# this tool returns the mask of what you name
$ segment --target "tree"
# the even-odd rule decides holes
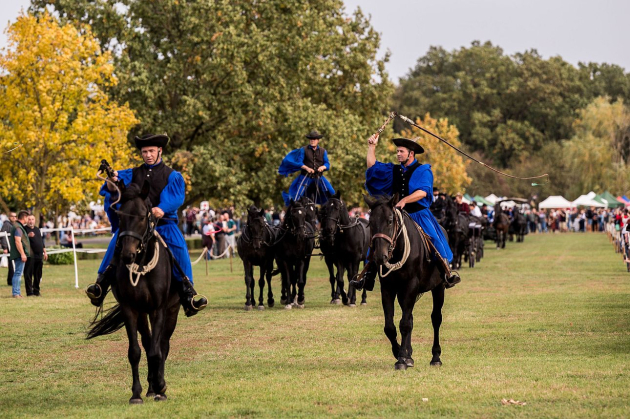
[[[278,178],[277,169],[287,151],[305,144],[304,135],[315,127],[326,135],[321,145],[328,149],[332,164],[331,181],[350,200],[359,201],[364,169],[364,151],[356,147],[380,125],[383,108],[393,90],[383,67],[388,58],[376,59],[380,38],[359,9],[349,18],[340,0],[297,1],[273,0],[257,2],[242,0],[195,1],[191,0],[120,1],[124,8],[102,0],[55,0],[52,5],[64,20],[91,24],[103,47],[115,51],[117,72],[121,83],[112,89],[113,98],[129,103],[143,123],[139,130],[168,132],[172,139],[171,151],[193,153],[189,163],[192,185],[190,201],[211,197],[243,205],[254,202],[258,205],[280,201],[280,189],[287,188],[289,180]],[[41,12],[51,0],[34,0],[33,9]]]
[[[407,138],[411,138],[419,134],[420,142],[425,151],[422,160],[431,164],[434,177],[434,185],[442,191],[450,194],[454,194],[465,190],[466,186],[470,185],[472,180],[467,174],[466,169],[470,162],[461,155],[441,141],[430,135],[421,131],[417,132],[410,130],[403,130],[402,135]],[[416,123],[448,141],[452,145],[459,148],[461,144],[458,138],[459,134],[457,129],[454,125],[450,125],[447,119],[443,118],[439,120],[433,118],[427,113],[423,119],[417,118]],[[395,148],[390,144],[390,147],[394,152]]]
[[[628,139],[630,135],[630,112],[621,99],[611,105],[608,97],[601,97],[596,99],[584,109],[579,112],[579,116],[575,122],[575,135],[571,140],[564,143],[564,156],[568,166],[572,181],[571,188],[572,194],[576,196],[590,190],[602,192],[608,190],[624,193],[630,189],[630,162],[628,158],[630,150]]]
[[[47,13],[38,16],[22,15],[8,29],[9,49],[0,56],[0,151],[16,143],[22,145],[8,155],[4,155],[0,170],[0,195],[8,196],[23,208],[32,207],[37,220],[41,209],[48,213],[68,210],[72,204],[96,195],[99,183],[94,176],[102,158],[128,164],[132,154],[126,142],[127,131],[137,122],[130,108],[111,102],[102,88],[116,85],[110,53],[103,52],[87,27],[82,29],[82,35],[73,25],[61,25]]]

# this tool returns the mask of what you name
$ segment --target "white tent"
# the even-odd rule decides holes
[[[606,205],[602,203],[598,202],[593,199],[596,195],[595,193],[591,191],[587,194],[581,196],[574,201],[573,202],[573,206],[578,207],[576,206],[595,207],[606,207]]]
[[[468,204],[472,203],[471,202],[471,201],[462,196],[462,202]]]
[[[561,196],[550,196],[546,199],[537,205],[539,209],[545,209],[552,208],[550,209],[565,208],[572,208],[576,206],[571,202]]]
[[[486,200],[494,204],[495,204],[498,199],[499,201],[499,197],[498,197],[494,194],[492,194],[484,198],[486,199]]]

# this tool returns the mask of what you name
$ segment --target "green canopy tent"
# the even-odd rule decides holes
[[[465,193],[463,197],[469,201],[471,201],[469,202],[473,201],[473,199],[469,194]]]
[[[492,207],[495,205],[490,202],[483,197],[479,195],[478,195],[473,198],[479,205],[485,204],[488,206]]]
[[[609,208],[623,208],[625,205],[617,200],[615,196],[614,196],[609,192],[607,191],[598,196],[606,200],[607,206]]]

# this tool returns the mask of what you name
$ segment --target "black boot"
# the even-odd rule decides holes
[[[364,288],[368,291],[374,290],[375,280],[378,273],[378,269],[377,265],[373,261],[369,261],[365,266],[362,272],[359,273],[354,279],[350,281],[350,284],[354,286],[355,289],[360,291]]]
[[[208,302],[206,297],[202,295],[198,295],[194,289],[188,278],[185,275],[182,281],[178,281],[178,292],[180,297],[180,301],[184,310],[186,316],[189,317],[193,316],[206,307]],[[198,296],[197,300],[194,299]]]
[[[111,283],[111,281],[114,276],[116,271],[116,267],[110,264],[102,274],[99,274],[95,283],[88,286],[85,291],[90,300],[93,305],[97,307],[101,306],[109,290]]]
[[[454,271],[447,272],[446,268],[437,260],[437,267],[440,273],[446,288],[451,288],[462,281],[458,273]]]

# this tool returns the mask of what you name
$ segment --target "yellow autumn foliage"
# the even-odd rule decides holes
[[[459,192],[465,192],[466,186],[471,185],[472,179],[466,174],[466,168],[469,163],[464,157],[448,146],[436,138],[416,129],[411,129],[402,131],[402,136],[406,138],[412,138],[421,137],[419,143],[423,146],[425,153],[417,157],[420,163],[430,163],[434,176],[434,186],[447,193],[452,194]],[[461,144],[459,140],[459,132],[455,126],[448,124],[448,119],[443,118],[438,120],[433,118],[427,113],[424,118],[417,118],[416,123],[443,138],[456,147],[460,148]]]
[[[8,29],[8,48],[0,54],[0,195],[19,204],[21,208],[34,207],[36,213],[66,210],[75,203],[95,198],[101,182],[94,177],[102,158],[122,168],[131,164],[134,153],[127,144],[127,135],[131,127],[138,123],[133,113],[126,105],[120,106],[109,99],[103,88],[117,83],[109,52],[102,52],[97,41],[86,27],[80,33],[72,24],[60,25],[55,18],[46,13],[39,17],[23,14]],[[14,151],[6,152],[19,145]]]

